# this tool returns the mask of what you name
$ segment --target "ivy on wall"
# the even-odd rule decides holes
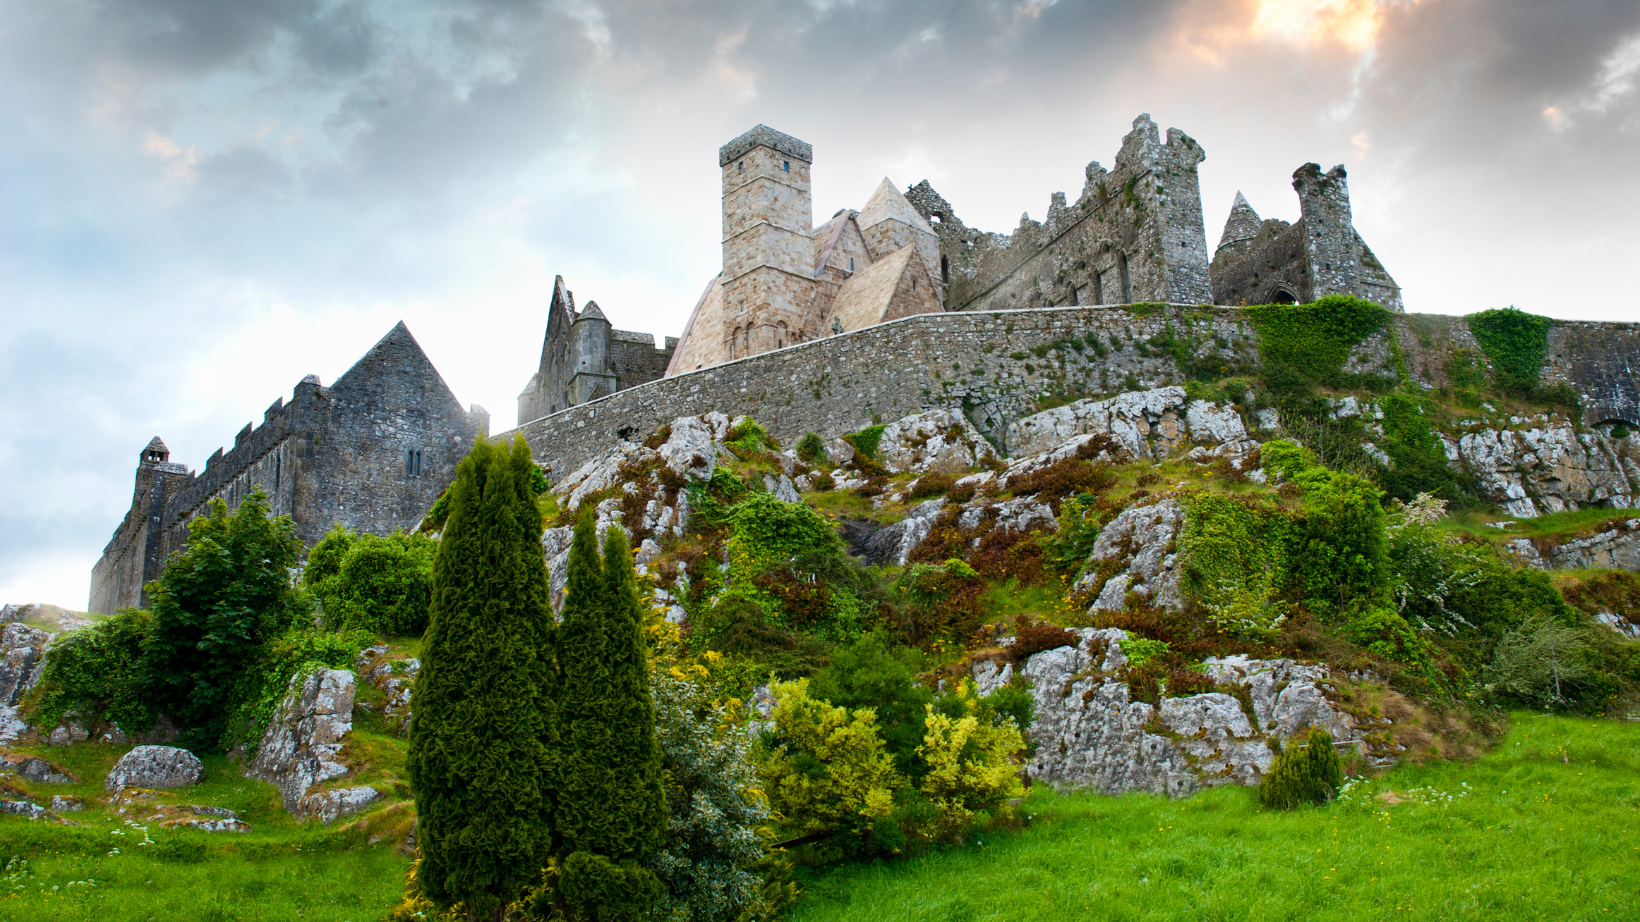
[[[1547,351],[1547,333],[1553,321],[1547,317],[1530,314],[1512,307],[1469,314],[1466,319],[1468,327],[1492,364],[1494,379],[1498,386],[1511,395],[1523,397],[1530,396],[1539,383],[1539,370]]]

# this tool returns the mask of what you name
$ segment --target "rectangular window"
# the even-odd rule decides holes
[[[744,162],[740,161],[737,165],[737,172],[744,173]]]
[[[790,169],[789,161],[783,161],[783,171],[789,173]]]
[[[852,256],[849,260],[849,271],[852,272],[855,270],[854,259]]]

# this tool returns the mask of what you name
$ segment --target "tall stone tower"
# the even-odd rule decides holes
[[[811,145],[760,124],[719,149],[723,206],[723,271],[719,282],[726,315],[726,354],[734,359],[783,347],[803,336],[815,276],[810,171],[813,158]]]
[[[1355,234],[1345,168],[1341,163],[1323,174],[1318,164],[1306,163],[1293,173],[1293,187],[1299,195],[1305,246],[1310,263],[1311,299],[1334,293],[1361,295],[1356,283],[1358,269]]]

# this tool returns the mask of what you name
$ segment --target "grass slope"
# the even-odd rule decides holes
[[[49,803],[53,793],[83,797],[87,809],[62,814],[79,829],[0,814],[0,922],[194,920],[327,920],[365,922],[381,919],[401,895],[409,859],[398,852],[413,817],[403,802],[327,826],[299,821],[284,812],[274,786],[240,776],[238,766],[224,756],[204,756],[205,778],[195,786],[104,806],[101,779],[128,746],[84,744],[68,747],[27,747],[23,750],[52,760],[83,780],[69,785],[32,784],[10,774],[0,780],[30,794],[37,803]],[[247,834],[163,828],[164,817],[189,804],[229,808],[253,827]],[[350,739],[363,784],[402,761],[402,740],[357,732]]]
[[[1261,813],[1253,791],[1223,787],[1177,801],[1143,794],[1114,798],[1085,794],[1058,796],[1040,789],[1024,805],[1033,822],[1020,833],[982,835],[971,845],[901,862],[838,868],[809,881],[793,922],[866,919],[884,922],[991,920],[1376,920],[1385,919],[1584,920],[1640,918],[1640,725],[1522,715],[1497,749],[1472,763],[1438,762],[1395,771],[1376,781],[1356,784],[1342,802],[1289,814]]]

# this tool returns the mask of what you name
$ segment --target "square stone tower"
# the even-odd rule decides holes
[[[813,224],[810,170],[813,158],[811,145],[760,124],[719,149],[723,203],[723,270],[720,280],[731,359],[784,347],[802,334],[813,295],[814,263]]]

